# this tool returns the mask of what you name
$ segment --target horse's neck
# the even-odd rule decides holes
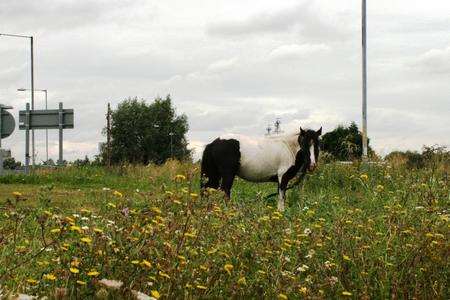
[[[289,149],[293,156],[295,157],[300,148],[298,141],[298,135],[293,135],[289,136],[285,136],[287,137],[283,138],[283,141],[285,144]]]

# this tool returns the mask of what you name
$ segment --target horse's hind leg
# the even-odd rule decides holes
[[[232,171],[234,170],[228,170],[224,172],[223,171],[222,176],[221,189],[223,190],[227,197],[229,199],[231,195],[231,190],[234,180],[236,173]]]

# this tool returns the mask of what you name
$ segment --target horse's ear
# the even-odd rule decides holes
[[[300,126],[300,134],[302,137],[305,133],[305,132]]]
[[[317,131],[316,132],[317,136],[321,136],[322,132],[322,127],[319,127],[321,128]]]

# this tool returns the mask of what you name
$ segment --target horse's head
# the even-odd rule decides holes
[[[300,133],[298,139],[299,144],[301,150],[305,151],[307,163],[307,169],[312,171],[316,168],[318,161],[319,152],[320,146],[319,138],[322,133],[322,127],[316,131],[308,129],[304,131],[300,126]]]

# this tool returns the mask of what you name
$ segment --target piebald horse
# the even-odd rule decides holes
[[[253,139],[239,135],[230,135],[216,139],[205,147],[202,158],[201,169],[201,190],[208,188],[222,189],[229,199],[235,175],[252,182],[278,182],[278,210],[284,211],[285,194],[288,183],[296,174],[303,175],[308,171],[313,171],[317,166],[319,151],[319,138],[322,133],[322,128],[316,131],[312,130],[304,130],[300,127],[300,132],[291,135],[266,137],[258,139]],[[209,180],[204,182],[205,177]]]

